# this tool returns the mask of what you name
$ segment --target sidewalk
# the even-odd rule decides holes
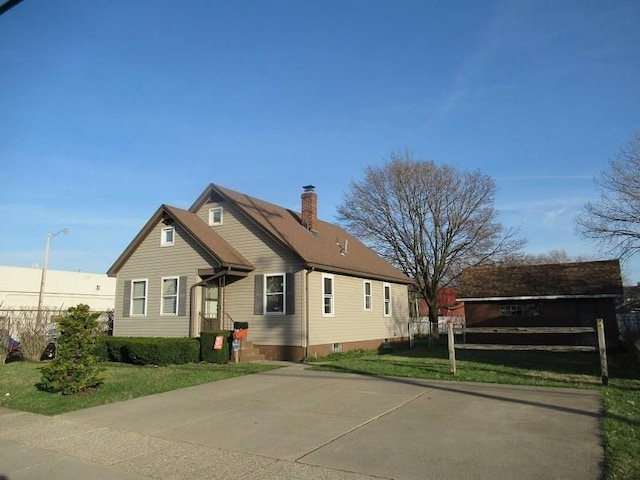
[[[603,455],[600,438],[601,395],[597,391],[429,381],[403,378],[384,378],[313,371],[303,365],[292,365],[285,368],[50,417],[0,409],[0,475],[11,480],[70,479],[284,479],[474,479],[568,479],[599,479]]]

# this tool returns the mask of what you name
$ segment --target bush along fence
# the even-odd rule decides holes
[[[455,333],[470,334],[556,334],[574,334],[592,333],[597,334],[597,346],[591,345],[521,345],[499,344],[455,344],[454,326],[451,322],[447,325],[450,372],[455,375],[457,370],[455,353],[455,349],[494,350],[528,351],[571,352],[581,352],[598,351],[600,358],[602,385],[608,386],[608,369],[603,319],[597,319],[596,328],[590,327],[482,327],[455,329]]]
[[[203,362],[223,364],[229,363],[230,355],[230,331],[217,331],[215,332],[202,332],[200,338],[179,337],[175,338],[153,337],[120,337],[102,336],[98,338],[96,353],[102,361],[107,361],[140,365],[165,365]]]

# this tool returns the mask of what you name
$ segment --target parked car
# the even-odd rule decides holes
[[[16,361],[20,361],[24,360],[24,356],[20,348],[20,342],[10,337],[9,336],[8,349],[8,354],[4,363],[8,363]]]
[[[46,326],[47,345],[40,358],[41,361],[47,360],[51,360],[55,357],[57,342],[59,335],[59,331],[56,323],[51,323]]]
[[[40,357],[41,361],[53,359],[55,356],[57,343],[57,339],[59,336],[59,332],[55,323],[52,323],[46,326],[46,334],[47,344]],[[5,363],[10,363],[16,361],[20,361],[24,360],[24,355],[22,351],[20,342],[10,336],[7,330],[0,331],[0,338],[8,338],[8,352]]]

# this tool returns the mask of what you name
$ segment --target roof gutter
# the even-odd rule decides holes
[[[593,295],[552,295],[530,296],[505,296],[483,297],[459,297],[455,300],[465,302],[477,301],[486,301],[484,302],[493,301],[518,300],[551,300],[574,299],[587,299],[610,298],[615,298],[619,296],[618,294],[595,294]]]
[[[328,273],[334,273],[343,274],[356,277],[374,280],[380,280],[393,283],[408,284],[412,284],[416,282],[408,277],[401,278],[399,277],[394,277],[349,269],[306,262],[303,267],[310,269],[327,272]]]

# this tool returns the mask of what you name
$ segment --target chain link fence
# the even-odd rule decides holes
[[[20,342],[20,349],[25,359],[35,361],[39,361],[44,350],[50,342],[55,342],[59,333],[57,329],[56,318],[66,313],[66,309],[56,308],[44,308],[40,310],[31,308],[23,308],[19,309],[11,308],[4,309],[0,307],[0,366],[5,361],[9,351],[9,346],[12,339]],[[95,333],[99,335],[111,335],[113,327],[113,310],[101,312],[98,321],[99,327]]]

